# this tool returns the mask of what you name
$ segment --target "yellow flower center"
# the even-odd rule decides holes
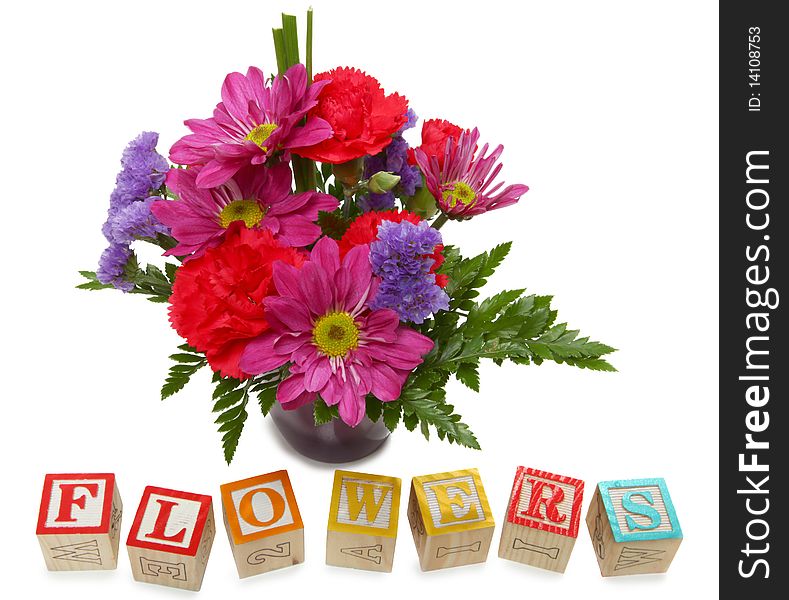
[[[265,210],[254,200],[235,200],[224,207],[219,214],[219,219],[220,225],[224,228],[228,228],[232,222],[239,221],[243,221],[247,228],[252,228],[258,225],[262,220],[265,215]]]
[[[344,357],[348,351],[358,347],[359,330],[352,316],[345,312],[331,312],[317,319],[313,331],[313,344],[321,351],[329,357]]]
[[[476,194],[472,188],[467,184],[463,182],[456,182],[447,189],[442,192],[442,200],[451,207],[455,207],[459,201],[464,206],[473,204],[476,199]]]
[[[264,145],[266,141],[278,127],[278,125],[274,123],[263,123],[265,124],[258,125],[246,135],[246,139],[253,142],[260,147],[263,151],[267,151],[267,147]]]

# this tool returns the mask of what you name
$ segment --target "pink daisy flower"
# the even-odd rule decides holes
[[[469,218],[496,209],[514,204],[529,190],[528,186],[520,184],[510,185],[502,190],[503,182],[493,183],[503,165],[498,161],[503,151],[503,146],[499,144],[487,157],[488,144],[484,145],[477,156],[476,151],[479,134],[478,128],[469,131],[463,131],[457,140],[450,136],[447,138],[442,162],[437,156],[429,156],[420,147],[414,150],[415,160],[425,176],[426,186],[437,201],[441,209],[448,217],[456,219]]]
[[[222,101],[217,105],[212,118],[186,120],[185,124],[193,133],[183,137],[171,147],[170,160],[181,165],[205,165],[197,180],[198,187],[214,187],[228,180],[243,166],[249,164],[258,165],[264,163],[276,152],[292,148],[311,146],[332,136],[332,129],[328,122],[318,117],[309,117],[303,125],[299,124],[309,110],[316,105],[319,92],[330,80],[315,82],[308,87],[305,65],[297,64],[267,83],[263,72],[255,67],[249,67],[246,76],[236,71],[227,75],[221,90]]]
[[[341,261],[337,242],[324,236],[313,248],[310,259],[299,269],[278,261],[273,268],[274,283],[279,296],[266,297],[264,304],[270,330],[249,343],[242,354],[240,365],[244,372],[252,374],[266,373],[290,362],[290,375],[278,385],[277,398],[285,409],[294,409],[317,398],[318,394],[329,405],[339,405],[339,415],[347,425],[356,426],[366,414],[365,396],[370,393],[385,403],[397,399],[410,372],[422,362],[422,357],[433,348],[433,341],[409,327],[401,325],[397,313],[390,309],[370,310],[369,303],[375,295],[378,284],[371,270],[368,245],[355,246]]]
[[[170,228],[172,235],[180,244],[167,251],[167,255],[198,257],[207,249],[216,246],[224,239],[227,228],[235,221],[243,221],[248,229],[267,228],[284,246],[303,247],[313,243],[321,235],[320,227],[315,223],[319,211],[334,211],[339,203],[335,197],[317,192],[291,193],[291,171],[286,163],[279,163],[269,167],[248,166],[236,173],[235,177],[214,188],[200,188],[197,183],[204,168],[199,166],[182,169],[170,169],[166,179],[166,186],[178,196],[178,200],[156,200],[150,209],[158,220]]]

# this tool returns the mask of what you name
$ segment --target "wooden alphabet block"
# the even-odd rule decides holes
[[[281,470],[275,472],[225,484],[220,486],[224,521],[239,577],[244,578],[304,562],[304,533],[303,524],[287,471]]]
[[[97,474],[46,474],[44,483],[36,532],[48,570],[56,571],[94,570],[116,569],[117,563],[122,513],[122,504],[113,473]]]
[[[682,540],[682,532],[665,481],[661,478],[601,482],[597,485],[586,520],[602,576],[615,576],[648,573],[661,573],[667,571]]]
[[[409,501],[408,516],[421,567],[425,571],[484,562],[487,557],[494,530],[494,520],[477,469],[463,470],[416,477],[412,479]]]
[[[145,489],[127,540],[127,548],[134,578],[137,581],[196,591],[201,587],[215,532],[212,500],[210,496],[190,493],[149,486]]]
[[[520,466],[517,470],[506,514],[499,547],[499,557],[558,572],[564,573],[578,534],[582,505],[584,481]]]
[[[391,572],[396,542],[401,488],[401,479],[393,477],[337,470],[334,479],[328,525],[326,552],[326,563],[330,565],[376,571]]]

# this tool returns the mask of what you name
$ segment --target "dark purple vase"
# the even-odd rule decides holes
[[[358,460],[372,453],[381,447],[390,434],[382,419],[374,423],[366,415],[356,427],[350,427],[339,418],[320,426],[315,426],[312,404],[307,404],[295,410],[285,410],[275,402],[269,414],[277,428],[287,443],[299,453],[314,460],[329,463],[343,463]]]

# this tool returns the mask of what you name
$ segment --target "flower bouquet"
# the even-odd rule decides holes
[[[459,223],[514,204],[529,190],[525,184],[505,185],[500,179],[502,147],[482,143],[479,131],[436,119],[421,123],[421,144],[410,148],[403,135],[418,122],[404,95],[386,93],[375,78],[355,68],[341,67],[312,75],[312,14],[307,15],[306,60],[300,63],[295,16],[283,15],[282,28],[273,30],[278,73],[268,77],[257,67],[227,75],[212,117],[184,121],[191,132],[173,144],[167,161],[156,149],[158,134],[144,132],[125,149],[103,232],[109,243],[95,272],[83,271],[82,289],[114,288],[169,305],[169,322],[185,342],[173,356],[161,398],[181,390],[195,372],[206,366],[213,371],[213,406],[227,462],[232,460],[252,399],[266,415],[273,409],[309,411],[315,427],[337,420],[348,429],[365,422],[382,422],[390,432],[399,425],[469,447],[480,448],[476,438],[446,399],[445,387],[452,376],[477,392],[481,359],[527,365],[549,361],[603,371],[615,370],[603,357],[614,350],[558,323],[550,296],[526,295],[524,289],[511,289],[481,300],[479,290],[511,249],[507,242],[479,255],[465,258],[456,244],[447,245],[440,229],[449,220]],[[162,267],[139,264],[132,243],[155,243],[169,259]]]

